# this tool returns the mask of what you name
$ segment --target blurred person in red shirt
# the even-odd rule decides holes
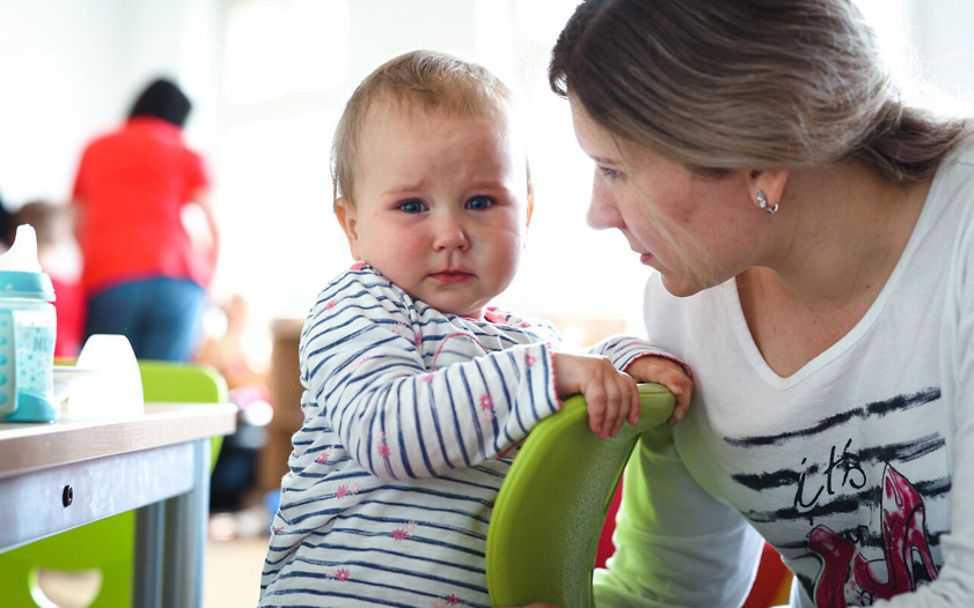
[[[76,211],[76,233],[83,259],[81,282],[86,303],[85,337],[98,333],[122,334],[128,337],[138,358],[180,361],[191,360],[198,343],[200,319],[206,303],[206,292],[215,266],[219,240],[216,224],[208,199],[209,183],[203,158],[184,144],[181,131],[191,110],[191,102],[177,84],[164,78],[151,82],[136,100],[125,124],[109,134],[98,137],[84,148],[73,189],[73,204]],[[183,221],[183,213],[192,203],[200,207],[208,229],[203,245],[191,236]]]

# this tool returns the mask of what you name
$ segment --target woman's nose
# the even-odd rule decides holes
[[[438,251],[458,249],[465,250],[469,248],[469,241],[462,225],[455,218],[447,216],[441,219],[438,223],[434,237],[434,249]]]
[[[614,198],[599,175],[595,175],[594,179],[590,204],[586,214],[587,223],[592,227],[597,229],[622,228],[623,222]]]

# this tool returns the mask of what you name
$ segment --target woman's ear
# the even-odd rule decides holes
[[[355,208],[346,201],[343,197],[338,197],[334,203],[334,212],[337,220],[346,236],[352,256],[355,260],[360,260],[358,253],[358,236],[356,226]]]
[[[749,190],[752,202],[759,207],[761,203],[757,202],[756,193],[762,191],[766,199],[766,204],[772,207],[779,205],[784,195],[785,188],[791,173],[784,169],[764,169],[762,170],[751,170],[749,176]]]

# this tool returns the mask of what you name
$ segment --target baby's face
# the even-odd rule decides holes
[[[370,110],[361,133],[355,170],[354,207],[344,206],[345,227],[354,257],[369,264],[414,297],[444,312],[479,318],[486,304],[509,285],[515,274],[523,246],[529,204],[523,152],[515,148],[507,121],[453,117],[382,104]]]

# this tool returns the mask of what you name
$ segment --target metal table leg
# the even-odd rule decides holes
[[[162,600],[164,519],[164,509],[162,503],[153,503],[136,510],[136,520],[134,560],[133,605],[146,608],[160,608]]]
[[[192,443],[193,481],[192,490],[159,503],[150,504],[137,510],[135,539],[133,605],[142,608],[202,608],[204,564],[209,501],[209,475],[210,439],[201,439]]]
[[[194,476],[193,490],[166,501],[165,516],[167,524],[164,542],[165,574],[163,589],[163,605],[169,608],[201,608],[203,601],[204,563],[209,505],[209,482],[210,440],[204,439],[193,443]]]

